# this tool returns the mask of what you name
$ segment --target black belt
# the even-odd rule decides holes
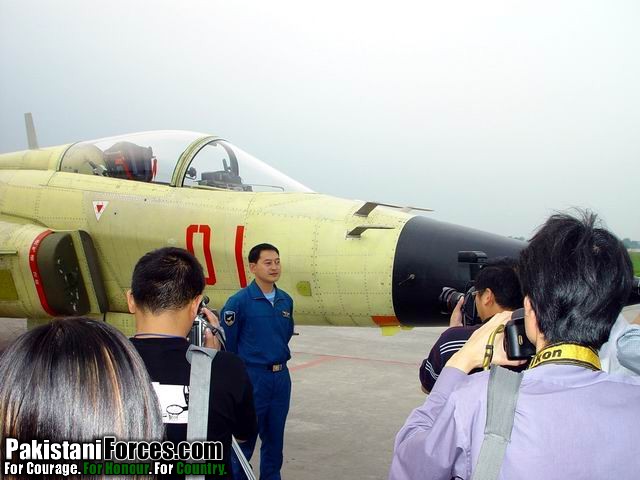
[[[273,364],[263,364],[251,363],[245,362],[247,366],[252,367],[263,369],[265,369],[272,372],[278,372],[284,370],[286,366],[286,361],[285,363]]]

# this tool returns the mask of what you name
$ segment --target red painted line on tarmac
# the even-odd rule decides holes
[[[325,356],[323,355],[316,359],[289,368],[290,371],[293,371],[302,369],[315,366],[322,363],[329,361],[337,360],[337,357],[329,356]]]
[[[408,362],[392,360],[374,359],[343,355],[322,355],[318,359],[307,362],[289,369],[290,371],[313,366],[323,363],[329,360],[352,360],[374,362],[389,364],[401,365],[415,367],[419,367],[421,363]],[[317,354],[306,352],[294,352],[292,353],[300,354],[317,355]]]

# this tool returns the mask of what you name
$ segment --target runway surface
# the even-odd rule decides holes
[[[300,334],[292,338],[290,345],[293,357],[289,364],[293,385],[292,402],[286,430],[283,475],[284,479],[324,480],[328,478],[380,480],[387,478],[395,435],[413,408],[423,403],[426,397],[421,391],[418,379],[418,366],[444,328],[417,328],[410,331],[403,331],[392,337],[383,337],[377,328],[325,327],[300,326],[295,329]],[[9,341],[26,330],[26,320],[0,319],[0,350]],[[627,320],[640,322],[640,305],[624,311]],[[257,459],[251,462],[257,470],[259,463]]]
[[[418,379],[418,366],[443,329],[439,328],[425,328],[403,331],[392,337],[382,337],[378,329],[348,328],[298,327],[300,334],[292,340],[291,345],[294,356],[290,366],[293,384],[292,405],[286,433],[285,465],[283,471],[285,478],[317,480],[331,478],[386,479],[393,449],[395,435],[412,409],[423,403],[426,396],[422,393]]]

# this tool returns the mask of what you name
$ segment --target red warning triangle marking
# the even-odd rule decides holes
[[[109,202],[107,201],[93,201],[94,212],[96,217],[96,220],[99,221]]]

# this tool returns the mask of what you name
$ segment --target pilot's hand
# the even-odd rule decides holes
[[[458,327],[463,326],[462,315],[461,309],[464,302],[464,297],[461,297],[457,303],[450,317],[449,327]]]
[[[205,347],[214,349],[219,350],[221,349],[221,344],[219,340],[213,333],[210,329],[205,329]],[[202,311],[210,324],[215,327],[220,328],[220,324],[218,318],[213,312],[204,307]]]
[[[473,334],[463,347],[450,358],[446,366],[457,368],[463,372],[468,373],[474,369],[482,367],[486,347],[490,336],[499,325],[503,325],[510,320],[512,312],[506,311],[495,315],[492,319],[486,322],[477,330]],[[503,339],[505,334],[500,333],[495,336],[493,344],[493,355],[491,363],[494,364],[508,366],[517,366],[525,364],[527,360],[509,360],[504,349]]]

